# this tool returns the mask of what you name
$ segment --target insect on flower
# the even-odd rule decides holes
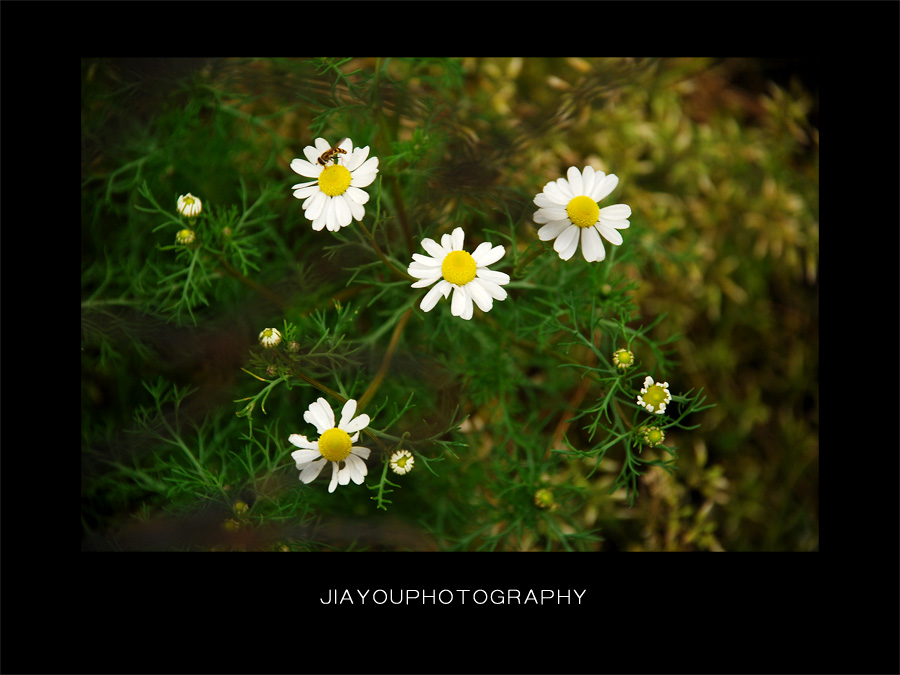
[[[335,155],[340,154],[346,154],[347,151],[339,147],[347,139],[346,137],[327,150],[319,157],[317,161],[320,165],[325,166],[330,161],[337,162]]]

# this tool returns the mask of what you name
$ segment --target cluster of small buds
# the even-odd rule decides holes
[[[263,347],[270,348],[277,346],[282,341],[282,336],[279,330],[275,328],[267,328],[259,333],[259,340]]]
[[[634,355],[630,350],[624,349],[618,349],[613,355],[612,360],[614,365],[619,369],[624,371],[634,365]]]
[[[660,445],[665,441],[665,434],[664,430],[656,426],[643,426],[638,429],[639,436],[646,445],[653,447]]]
[[[414,456],[407,450],[399,450],[392,455],[390,459],[390,467],[397,475],[404,475],[411,471],[414,465]]]

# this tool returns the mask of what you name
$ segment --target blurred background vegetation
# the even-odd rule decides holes
[[[680,458],[675,477],[654,469],[644,476],[635,506],[626,507],[623,494],[596,489],[574,516],[576,531],[601,530],[592,550],[818,550],[818,97],[814,63],[744,59],[467,58],[451,60],[391,60],[386,67],[396,88],[383,85],[382,105],[397,114],[395,158],[408,151],[407,167],[424,158],[441,170],[404,174],[438,189],[443,198],[430,206],[437,221],[482,209],[513,184],[534,195],[569,167],[590,163],[621,178],[616,201],[629,204],[635,214],[624,243],[642,254],[625,269],[637,288],[634,299],[647,321],[666,312],[655,337],[662,342],[676,332],[674,388],[702,388],[716,406],[703,413],[698,432],[673,434]],[[328,100],[353,104],[353,79],[335,78],[333,73],[373,72],[375,60],[321,61],[237,59],[82,60],[82,448],[127,446],[135,454],[154,444],[147,434],[133,434],[134,411],[147,400],[140,381],[160,376],[199,388],[189,402],[195,409],[233,412],[240,370],[265,314],[239,284],[215,287],[215,302],[226,310],[197,326],[175,324],[134,300],[153,278],[159,238],[136,207],[142,182],[162,201],[190,191],[210,204],[242,203],[237,185],[258,196],[267,184],[284,185],[278,231],[310,229],[289,189],[295,178],[287,166],[318,134],[330,139]],[[153,487],[104,474],[83,452],[82,518],[86,549],[98,547],[96,535],[146,516],[154,506],[141,496]],[[435,549],[444,544],[396,522],[397,515],[368,514],[367,536],[389,548]],[[436,121],[445,135],[436,159],[416,133],[420,120]],[[282,271],[260,262],[256,282],[290,295]],[[590,479],[575,466],[565,481],[611,485],[619,457]],[[539,530],[505,538],[505,550],[543,550]],[[524,228],[535,208],[520,201]],[[299,270],[313,280],[320,270]]]

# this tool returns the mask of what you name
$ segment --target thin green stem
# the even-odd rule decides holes
[[[371,232],[360,222],[359,226],[373,247],[377,255],[393,274],[399,278],[408,280],[414,282],[418,279],[395,267],[387,258],[380,248]]]
[[[380,386],[385,377],[391,361],[399,343],[400,337],[413,311],[411,306],[401,317],[394,329],[390,342],[382,360],[382,362],[378,372],[358,402],[358,409],[362,410],[375,394]]]
[[[274,293],[258,284],[244,275],[234,268],[225,260],[224,256],[220,256],[219,261],[222,267],[228,274],[267,299],[278,306],[282,310],[286,309],[288,305],[284,300]]]

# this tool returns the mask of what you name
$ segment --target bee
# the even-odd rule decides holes
[[[347,138],[343,138],[334,146],[327,150],[319,157],[317,161],[320,165],[325,166],[328,161],[335,161],[335,155],[340,154],[346,154],[346,150],[339,147]]]

